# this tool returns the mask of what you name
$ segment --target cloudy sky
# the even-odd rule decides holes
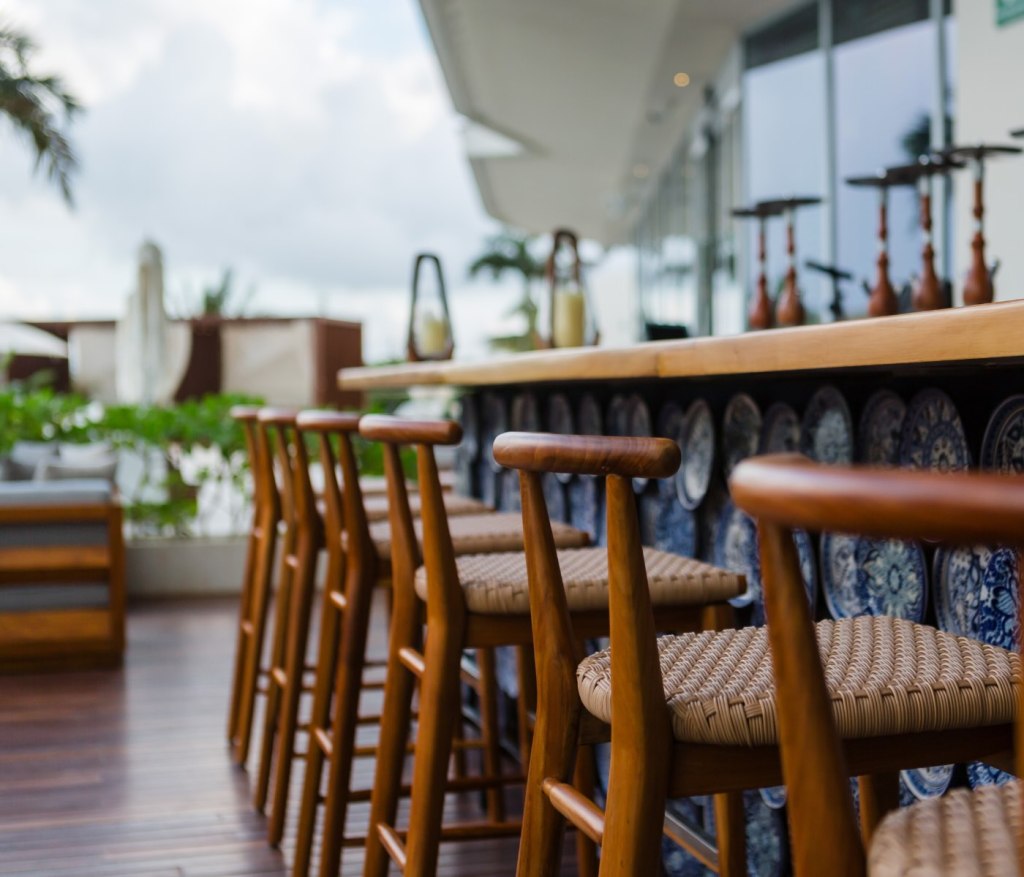
[[[323,314],[364,320],[364,353],[369,361],[402,353],[411,259],[416,250],[435,250],[445,259],[461,355],[480,353],[484,336],[501,331],[501,313],[515,297],[516,286],[466,281],[466,266],[495,225],[483,212],[457,137],[459,128],[415,0],[7,0],[3,18],[29,32],[40,45],[36,68],[60,74],[87,108],[71,130],[82,168],[74,181],[76,208],[68,211],[54,187],[33,171],[30,150],[5,127],[0,136],[0,317],[117,317],[133,284],[136,252],[143,239],[153,238],[164,251],[167,298],[179,311],[228,266],[235,270],[239,286],[256,290],[248,310],[261,313]]]

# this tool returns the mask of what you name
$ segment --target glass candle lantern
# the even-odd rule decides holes
[[[432,253],[420,253],[415,256],[407,344],[408,361],[436,361],[452,359],[454,345],[442,266],[439,257]],[[421,278],[424,266],[433,264],[436,284],[433,297],[421,295]]]
[[[553,233],[552,250],[545,269],[549,288],[550,346],[560,348],[597,344],[598,336],[593,314],[581,276],[581,262],[578,249],[578,239],[574,232],[566,229],[558,229]]]

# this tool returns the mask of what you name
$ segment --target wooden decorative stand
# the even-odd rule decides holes
[[[820,204],[822,199],[817,196],[795,196],[786,198],[760,202],[760,206],[770,209],[777,209],[786,216],[786,236],[787,268],[782,292],[776,304],[776,323],[781,326],[795,326],[804,324],[805,312],[801,301],[797,280],[795,229],[795,211],[800,207]]]
[[[758,277],[748,316],[749,328],[754,330],[769,329],[773,323],[772,304],[768,291],[766,243],[766,220],[771,217],[781,215],[782,208],[767,202],[761,202],[750,207],[733,208],[732,215],[738,218],[756,218],[758,222],[757,254],[758,264]]]

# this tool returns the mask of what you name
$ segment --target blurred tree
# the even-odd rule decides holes
[[[0,24],[0,114],[6,116],[13,126],[30,140],[36,155],[36,167],[45,164],[48,178],[57,185],[67,203],[72,204],[70,177],[77,167],[77,160],[67,136],[59,125],[59,115],[66,125],[81,108],[77,99],[65,89],[61,79],[53,75],[39,75],[28,68],[36,46],[30,38],[9,25]]]
[[[470,264],[468,271],[470,277],[475,277],[482,272],[489,272],[493,280],[497,280],[509,273],[522,277],[523,289],[522,299],[507,312],[506,316],[522,315],[526,326],[522,334],[493,337],[488,340],[492,348],[518,351],[534,349],[537,345],[538,333],[537,329],[538,307],[532,292],[533,279],[544,277],[545,261],[534,256],[531,250],[537,238],[505,228],[500,232],[487,238],[484,252]]]

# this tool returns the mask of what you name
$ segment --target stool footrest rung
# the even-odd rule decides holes
[[[418,651],[409,647],[402,647],[399,651],[398,655],[401,662],[406,668],[418,678],[422,679],[425,672],[425,661],[423,655]]]
[[[401,870],[404,871],[407,859],[404,843],[397,832],[389,826],[377,823],[376,827],[377,835],[383,847],[390,857]]]
[[[333,744],[328,732],[325,728],[318,728],[312,729],[311,742],[320,748],[326,758],[330,758],[333,751]]]
[[[550,777],[543,780],[542,787],[553,807],[594,842],[599,844],[602,842],[604,827],[604,813],[591,800],[570,785],[559,782]]]
[[[347,600],[344,594],[339,591],[333,591],[330,593],[329,600],[330,604],[339,611],[344,611],[347,607]]]

